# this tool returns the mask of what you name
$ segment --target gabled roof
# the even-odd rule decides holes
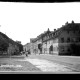
[[[72,23],[68,23],[68,22],[60,28],[58,28],[58,29],[54,31],[49,34],[50,35],[54,34],[54,36],[48,39],[47,40],[58,37],[64,30],[69,30],[67,31],[72,30],[77,30],[75,31],[80,30],[80,23],[74,23],[72,20]],[[45,41],[46,41],[46,40],[45,39]]]
[[[39,39],[45,36],[45,34],[50,33],[52,32],[49,30],[49,27],[47,31],[45,31],[38,36],[37,35],[37,39]]]
[[[58,30],[51,31],[50,32],[49,27],[47,31],[45,31],[35,38],[33,39],[33,43],[34,42],[43,37],[46,36],[47,33],[50,35],[54,34],[55,35],[51,38],[56,38],[57,37],[65,30],[80,30],[80,23],[74,23],[74,21],[71,22],[73,23],[68,23],[68,22],[60,28],[56,29]],[[46,40],[52,39],[50,38]]]

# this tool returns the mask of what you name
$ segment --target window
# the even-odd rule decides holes
[[[63,43],[64,42],[64,38],[61,38],[61,42]]]
[[[75,33],[75,30],[72,32]]]
[[[62,52],[64,52],[64,48],[63,47]]]
[[[79,42],[79,38],[77,36],[76,41],[77,42]]]
[[[62,46],[60,47],[62,52],[64,51],[64,46]]]
[[[68,36],[67,41],[68,42],[70,42],[70,38]]]
[[[76,42],[76,38],[72,38],[72,42]]]
[[[78,39],[80,43],[80,36]]]
[[[77,32],[80,34],[80,31]]]
[[[69,31],[66,32],[69,34]]]
[[[70,52],[70,48],[68,48],[67,51]]]

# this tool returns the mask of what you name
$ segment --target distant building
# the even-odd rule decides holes
[[[47,35],[52,32],[49,30],[49,27],[48,30],[38,36],[31,41],[29,42],[33,45],[30,46],[34,48],[31,48],[31,52],[37,54],[43,54],[44,52],[44,48],[47,48],[45,47],[44,46],[44,38],[46,40],[45,34],[46,35]]]
[[[23,47],[23,49],[26,53],[26,51],[30,50],[30,43],[25,44]]]
[[[15,41],[20,44],[21,44],[21,41]]]

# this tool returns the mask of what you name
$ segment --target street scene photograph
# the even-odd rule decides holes
[[[80,7],[80,3],[78,2],[55,3],[34,3],[24,2],[26,3],[20,2],[0,2],[0,74],[3,73],[33,73],[31,74],[39,73],[43,74],[44,73],[64,74],[79,74],[80,72],[80,10],[79,12]]]

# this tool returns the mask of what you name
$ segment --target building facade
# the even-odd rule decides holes
[[[48,30],[38,36],[31,41],[30,42],[31,46],[30,44],[31,47],[30,50],[31,48],[31,53],[38,54],[45,54],[60,55],[76,55],[76,52],[75,54],[72,46],[73,45],[79,46],[80,44],[80,23],[74,23],[74,21],[70,22],[72,23],[68,23],[68,22],[60,28],[56,29],[58,30],[54,29],[54,31],[50,31],[48,27]]]
[[[24,45],[23,48],[23,49],[25,52],[30,50],[30,43],[28,43]]]

